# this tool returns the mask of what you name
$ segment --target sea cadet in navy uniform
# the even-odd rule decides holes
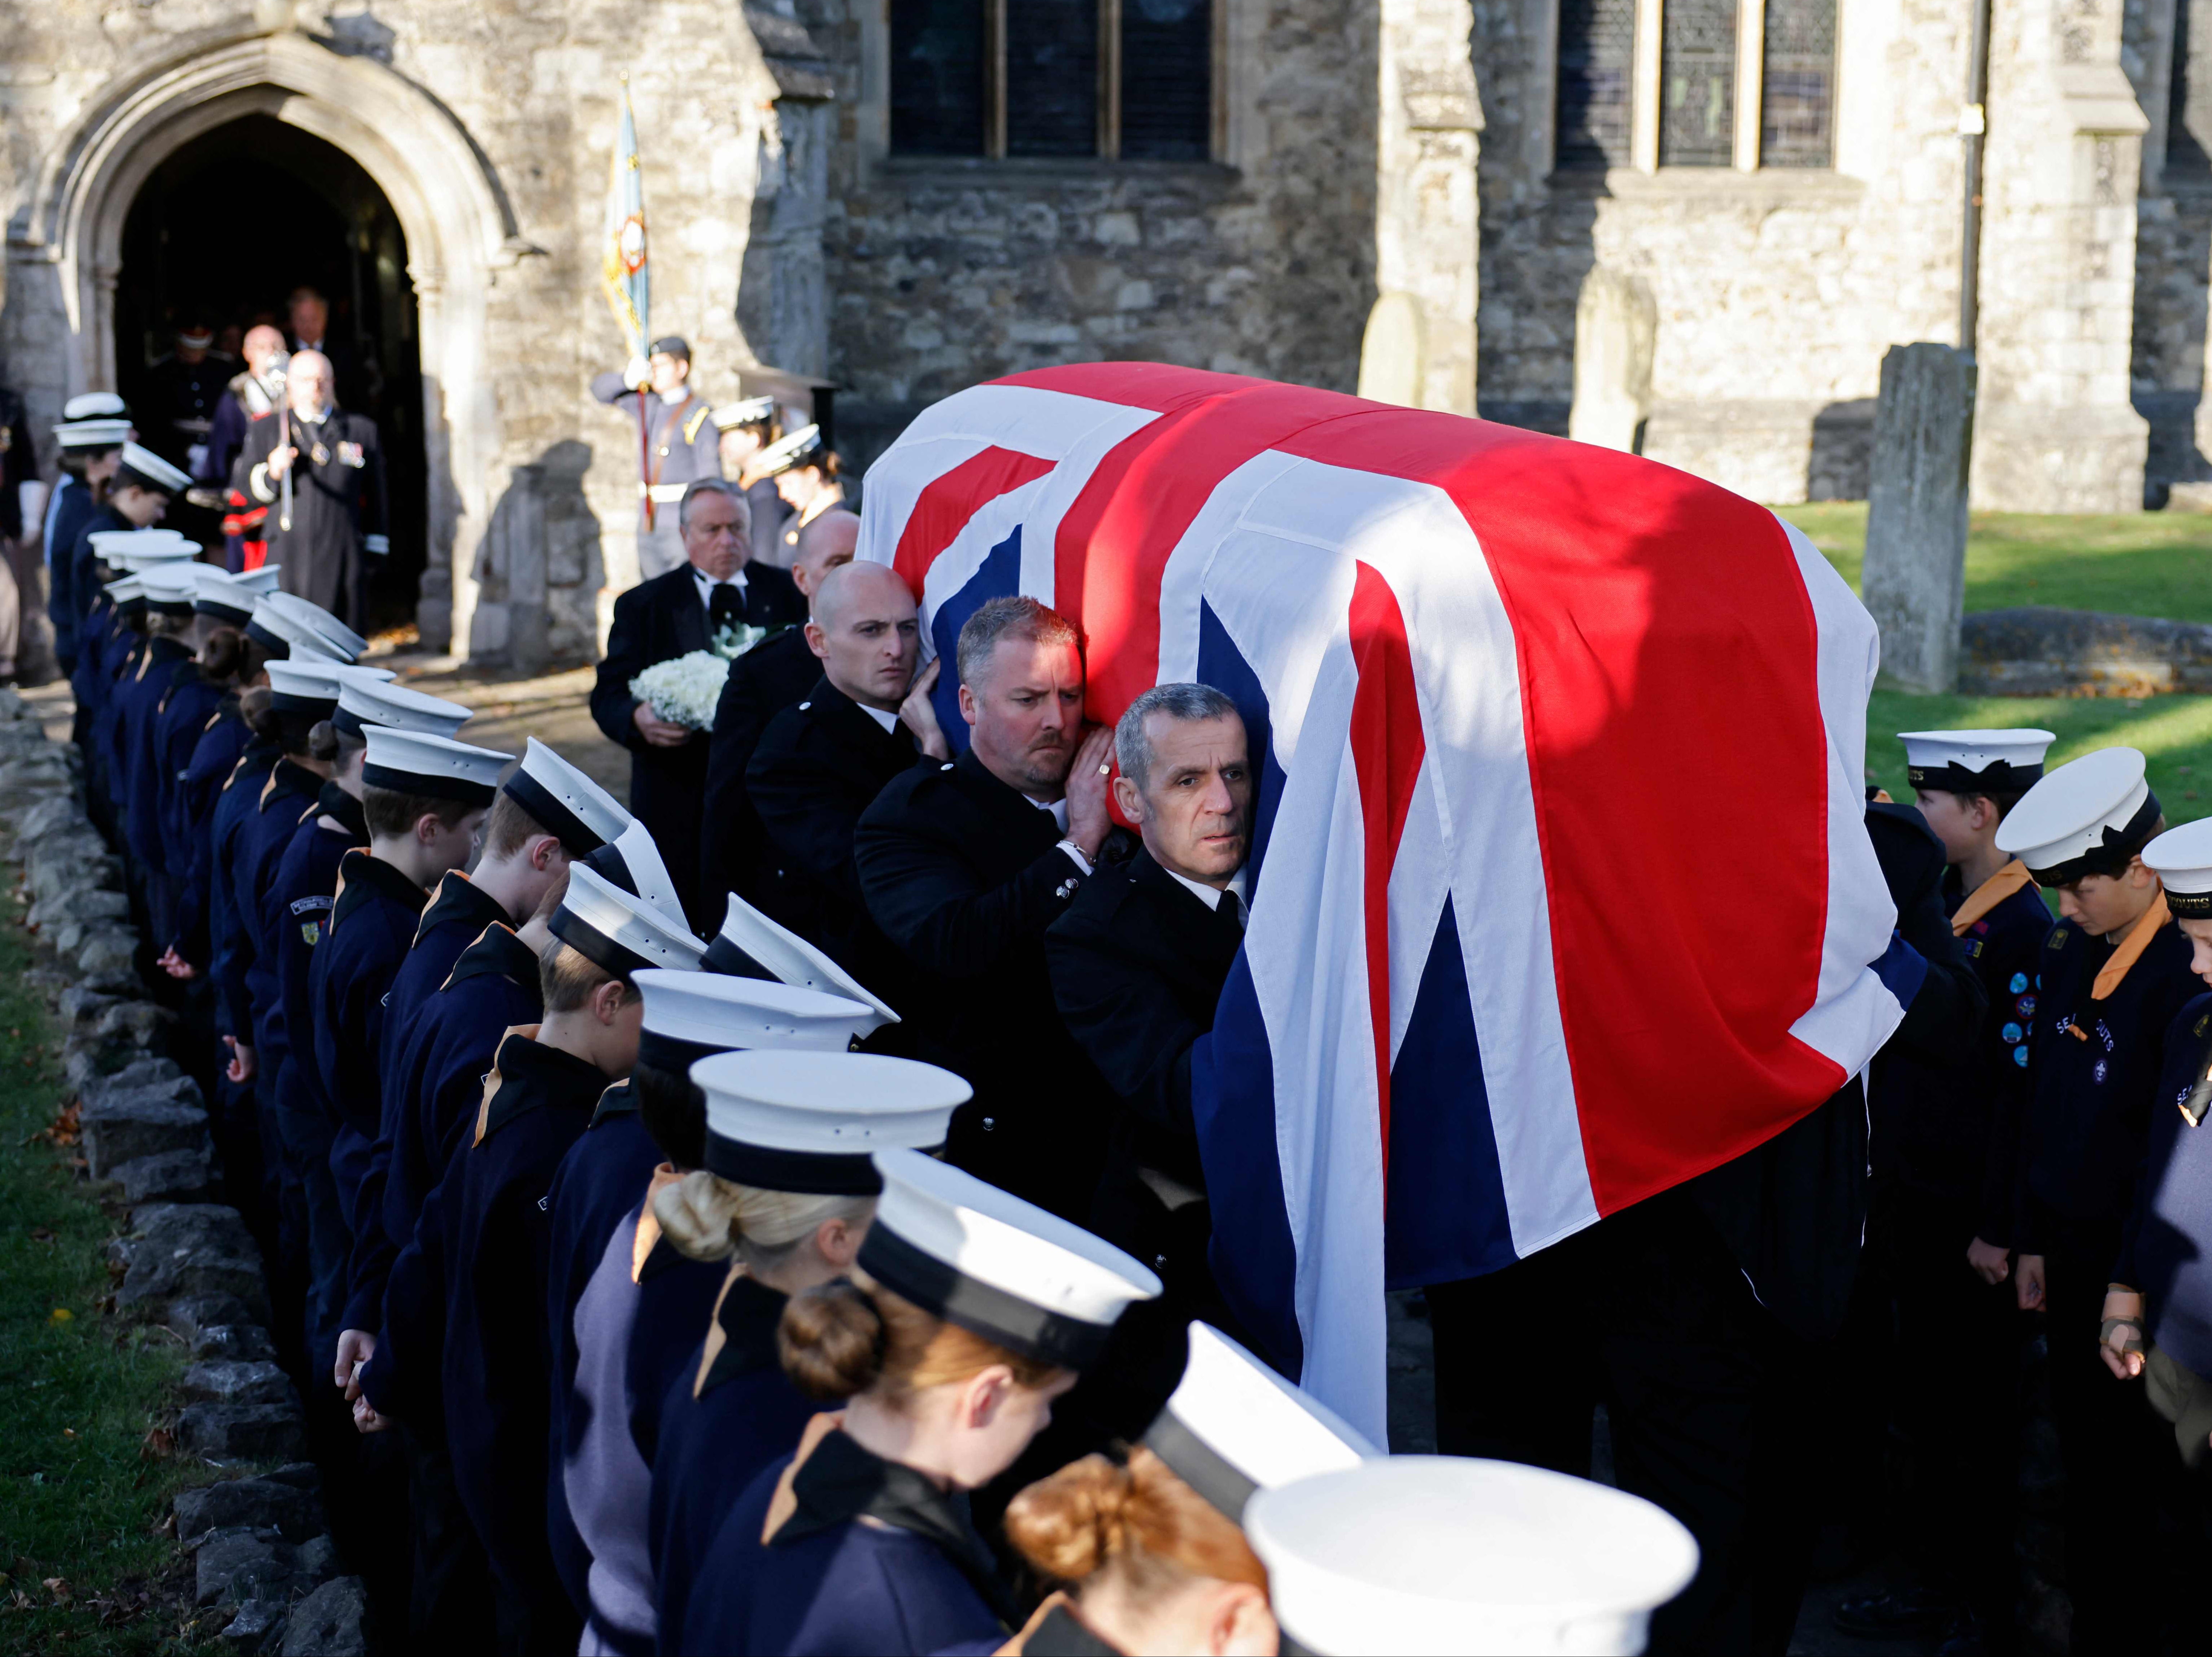
[[[172,500],[182,495],[191,483],[185,474],[155,453],[127,437],[122,440],[103,500],[85,515],[66,551],[70,567],[69,586],[77,608],[76,620],[80,626],[89,612],[100,580],[96,568],[101,559],[92,535],[149,529],[161,520]],[[52,556],[58,562],[65,550],[58,540]],[[181,542],[184,537],[172,534],[166,538]]]
[[[896,1004],[912,968],[868,913],[853,851],[858,821],[886,785],[926,756],[941,763],[951,756],[927,696],[934,672],[915,694],[921,639],[916,606],[904,580],[887,565],[849,562],[829,572],[815,593],[805,635],[823,671],[804,697],[769,721],[747,767],[745,793],[766,832],[769,877],[758,907],[818,946]]]
[[[447,1233],[447,1293],[441,1392],[457,1489],[491,1563],[502,1650],[532,1653],[573,1644],[581,1622],[553,1569],[546,1527],[551,1333],[545,1316],[550,1232],[544,1201],[561,1157],[585,1129],[600,1096],[634,1065],[641,1009],[633,975],[648,967],[696,968],[702,950],[696,940],[580,864],[549,926],[558,944],[543,958],[545,1018],[535,1030],[513,1030],[501,1045],[470,1144],[456,1155],[440,1196]]]
[[[181,681],[199,679],[191,632],[196,590],[191,561],[178,561],[143,570],[137,580],[148,602],[146,648],[131,678],[117,689],[116,743],[120,768],[122,844],[140,888],[154,936],[166,935],[173,917],[175,896],[163,819],[165,768],[158,733],[163,708]]]
[[[876,1153],[884,1190],[851,1277],[795,1294],[779,1325],[783,1363],[801,1390],[844,1408],[811,1421],[794,1454],[763,1469],[730,1511],[696,1575],[682,1635],[686,1649],[815,1654],[933,1652],[1004,1630],[1007,1610],[988,1549],[971,1525],[961,1496],[1002,1473],[1048,1417],[1050,1405],[1103,1350],[1114,1324],[1130,1304],[1158,1296],[1158,1279],[1124,1253],[1074,1226],[915,1150]]]
[[[622,373],[602,373],[591,382],[593,398],[620,410],[630,425],[629,453],[637,448],[638,404],[642,399],[647,405],[644,475],[639,485],[638,554],[641,581],[648,581],[680,566],[686,557],[677,528],[677,508],[689,484],[702,479],[720,479],[720,433],[708,404],[689,387],[692,354],[685,340],[671,335],[652,342],[647,358],[633,361]]]
[[[703,930],[713,917],[696,909],[703,786],[708,768],[708,741],[705,733],[664,720],[629,689],[633,679],[650,665],[711,647],[719,634],[737,626],[787,628],[805,621],[805,604],[786,571],[747,564],[745,509],[733,486],[706,478],[691,485],[675,509],[687,561],[620,596],[590,701],[593,719],[607,737],[632,752],[629,809],[651,831],[684,895],[695,926]]]
[[[788,1296],[837,1279],[851,1270],[882,1187],[870,1148],[930,1149],[942,1143],[953,1109],[968,1096],[968,1085],[947,1071],[906,1060],[865,1054],[748,1053],[701,1059],[690,1074],[707,1102],[704,1167],[657,1199],[665,1238],[691,1255],[729,1263],[710,1323],[668,1381],[652,1472],[650,1563],[659,1593],[660,1650],[696,1649],[684,1619],[701,1560],[731,1506],[763,1467],[791,1452],[817,1405],[793,1385],[778,1360],[775,1330]]]
[[[2040,777],[2051,732],[2026,729],[1902,732],[1917,810],[1946,852],[1943,902],[1990,1007],[1972,1048],[1948,1065],[1895,1050],[1876,1060],[1870,1097],[1872,1181],[1864,1292],[1880,1303],[1874,1322],[1905,1355],[1881,1379],[1917,1461],[1920,1496],[1907,1513],[1907,1546],[1919,1579],[1839,1608],[1838,1625],[1868,1638],[1941,1635],[1968,1611],[1992,1648],[2010,1646],[2017,1587],[2013,1551],[2019,1422],[2013,1405],[2023,1332],[2009,1273],[2019,1130],[2030,1096],[2029,1044],[2039,1001],[2034,986],[2051,917],[2025,865],[1996,847],[2003,816]],[[1956,1352],[1956,1361],[1931,1366],[1922,1360],[1933,1342]]]
[[[1103,859],[1112,827],[1106,804],[1112,732],[1082,730],[1083,666],[1073,628],[1030,598],[988,601],[963,627],[957,654],[962,713],[972,729],[970,746],[955,761],[902,773],[860,817],[855,856],[870,915],[912,963],[931,1005],[902,1011],[928,1037],[916,1053],[957,1071],[975,1088],[975,1099],[957,1116],[947,1152],[951,1162],[1066,1217],[1088,1217],[1115,1101],[1054,1005],[1043,938]]]
[[[736,659],[717,702],[710,736],[702,804],[701,887],[703,896],[732,890],[756,903],[763,899],[771,871],[764,829],[747,795],[745,772],[763,733],[775,716],[803,699],[821,675],[821,664],[810,647],[804,626],[775,633]],[[860,524],[858,515],[841,509],[818,517],[801,537],[788,570],[795,588],[808,603],[830,571],[854,561]]]
[[[48,574],[47,610],[54,629],[58,659],[64,676],[74,679],[79,629],[92,596],[76,588],[74,556],[80,534],[98,507],[97,491],[106,486],[119,466],[122,447],[134,433],[126,404],[114,393],[83,393],[65,402],[63,422],[53,428],[62,470],[48,501],[42,529],[43,551]]]
[[[2181,1463],[2194,1474],[2201,1508],[2209,1442],[2212,1444],[2212,1134],[2204,1126],[2212,1111],[2212,994],[2199,994],[2184,1005],[2166,1035],[2166,1065],[2154,1100],[2147,1154],[2102,1313],[2104,1361],[2117,1377],[2143,1380],[2148,1403],[2171,1428]],[[2199,820],[2158,836],[2144,849],[2143,860],[2159,874],[2179,928],[2192,944],[2192,968],[2201,980],[2212,985],[2212,820]]]
[[[1060,1583],[1009,1644],[956,1647],[961,1652],[1004,1651],[1027,1657],[1160,1651],[1273,1651],[1279,1632],[1267,1604],[1267,1575],[1243,1533],[1243,1514],[1255,1494],[1309,1477],[1354,1467],[1380,1453],[1358,1431],[1210,1326],[1194,1322],[1176,1344],[1188,1355],[1171,1395],[1125,1459],[1092,1453],[1024,1489],[1009,1506],[1003,1523],[1011,1546],[1043,1580]]]
[[[562,1496],[589,1552],[589,1620],[599,1642],[621,1651],[649,1654],[655,1646],[654,1581],[648,1539],[651,1466],[665,1394],[702,1337],[725,1278],[734,1217],[702,1163],[709,1158],[705,1107],[687,1073],[694,1061],[736,1047],[839,1057],[873,1020],[869,1008],[842,998],[706,973],[640,974],[647,1022],[632,1081],[640,1115],[667,1159],[634,1187],[640,1195],[606,1236],[596,1269],[569,1310],[575,1360],[568,1399],[555,1405],[567,1428]],[[820,1067],[801,1071],[807,1087],[822,1086]]]
[[[2076,1649],[2107,1650],[2130,1638],[2139,1588],[2136,1548],[2112,1516],[2130,1505],[2147,1452],[2141,1397],[2117,1383],[2095,1354],[2098,1326],[2147,1143],[2170,1027],[2198,985],[2190,969],[2191,942],[2172,926],[2159,878],[2139,857],[2163,820],[2136,750],[2103,749],[2048,773],[2005,818],[1996,843],[2021,859],[2040,886],[2057,889],[2061,918],[2045,946],[2031,1057],[2035,1091],[2025,1127],[2014,1278],[2021,1306],[2045,1311],[2052,1411],[2064,1459],[2068,1571]]]

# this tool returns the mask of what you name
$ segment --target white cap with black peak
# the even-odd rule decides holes
[[[507,780],[504,787],[538,824],[557,837],[571,858],[582,858],[618,838],[635,821],[628,810],[588,775],[536,737],[528,737],[521,764]]]
[[[332,723],[336,729],[349,735],[361,735],[368,725],[381,725],[391,729],[428,732],[451,739],[472,715],[471,708],[390,682],[365,682],[356,680],[344,685]]]
[[[708,943],[704,964],[708,971],[744,978],[770,979],[792,986],[840,995],[866,1003],[877,1015],[870,1029],[901,1022],[899,1015],[817,948],[752,907],[735,893],[730,893],[726,919],[719,933]]]
[[[944,1144],[952,1113],[972,1096],[967,1082],[949,1071],[921,1062],[870,1054],[756,1050],[723,1053],[696,1061],[689,1074],[707,1100],[706,1168],[721,1178],[755,1188],[818,1194],[873,1195],[884,1187],[873,1152],[926,1150]]]
[[[587,862],[571,865],[566,894],[548,922],[552,934],[614,976],[628,980],[636,973],[651,968],[696,970],[702,945],[680,922],[672,923],[646,900],[623,890],[595,872]]]
[[[2047,730],[2020,729],[1917,731],[1899,733],[1906,750],[1909,780],[1913,787],[1954,792],[1988,792],[2011,794],[2022,793],[2041,778],[2045,754],[2057,737]]]
[[[167,495],[179,495],[191,486],[190,476],[173,464],[135,441],[125,441],[122,446],[122,456],[116,479],[118,484],[132,484]]]
[[[651,833],[643,823],[632,819],[615,839],[587,855],[584,865],[623,891],[643,901],[670,923],[690,934],[690,926],[675,887]]]
[[[429,731],[370,725],[363,731],[366,745],[362,778],[364,785],[393,792],[450,799],[474,806],[488,806],[495,796],[499,776],[513,756],[461,743]],[[349,683],[341,693],[340,707],[359,688]]]
[[[774,1048],[846,1053],[870,1017],[868,1008],[847,999],[759,980],[733,979],[702,971],[650,971],[638,974],[636,982],[645,998],[638,1062],[682,1076],[696,1061],[713,1053],[738,1049]]]
[[[2144,863],[2160,876],[2170,912],[2176,919],[2196,920],[2212,919],[2212,819],[2205,817],[2166,831],[2152,839],[2141,853]]]
[[[2049,772],[2018,801],[1996,828],[1996,846],[2021,859],[2039,886],[2066,885],[2090,875],[2117,876],[2145,846],[2161,812],[2159,802],[2148,786],[2146,756],[2133,748],[2118,747],[2097,750]]]

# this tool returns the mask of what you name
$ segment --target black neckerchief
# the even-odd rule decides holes
[[[995,1574],[991,1554],[975,1530],[966,1494],[945,1491],[917,1470],[877,1457],[841,1429],[827,1433],[794,1475],[791,1491],[797,1505],[791,1517],[776,1532],[769,1545],[781,1545],[866,1516],[930,1540],[966,1576],[995,1612],[1005,1619],[1010,1606]]]
[[[358,844],[365,844],[369,839],[362,803],[344,791],[335,780],[325,780],[320,786],[316,802],[319,812],[339,822]]]
[[[725,1382],[778,1366],[777,1330],[787,1296],[743,1275],[731,1283],[716,1312],[716,1323],[724,1338],[697,1389],[700,1396]]]
[[[221,786],[221,792],[227,792],[240,777],[265,774],[281,756],[281,746],[275,742],[258,737],[251,737]]]
[[[342,921],[374,898],[381,898],[416,911],[421,908],[426,895],[408,875],[393,865],[375,857],[365,848],[356,848],[346,853],[341,860],[329,928],[333,933]]]
[[[538,956],[506,924],[494,923],[460,954],[441,991],[468,979],[487,975],[501,975],[535,992],[541,984]]]
[[[428,905],[424,907],[412,943],[418,945],[429,931],[449,923],[464,925],[471,938],[479,937],[485,927],[495,923],[507,925],[510,919],[502,907],[487,895],[463,871],[453,869],[441,877]]]
[[[1023,1642],[1023,1657],[1123,1657],[1117,1648],[1106,1643],[1073,1616],[1063,1604],[1052,1606]]]

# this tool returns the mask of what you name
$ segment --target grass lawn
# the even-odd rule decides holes
[[[0,891],[0,1651],[153,1654],[209,1648],[212,1642],[179,1625],[179,1599],[158,1582],[180,1569],[173,1542],[160,1532],[173,1490],[194,1478],[191,1466],[147,1452],[184,1360],[179,1341],[167,1331],[131,1325],[100,1309],[112,1288],[100,1251],[115,1228],[72,1166],[75,1148],[45,1137],[67,1094],[58,1063],[59,1043],[40,996],[21,977],[32,962],[16,899]]]
[[[2212,515],[2163,513],[2078,518],[1976,513],[1970,521],[1965,608],[1973,610],[2034,604],[2212,622]],[[2026,726],[2051,730],[2058,737],[2047,762],[2053,766],[2102,746],[2126,745],[2142,749],[2149,761],[2149,779],[2172,825],[2212,814],[2212,697],[2177,695],[2138,699],[1931,696],[1878,689],[1869,708],[1867,759],[1870,775],[1899,799],[1909,800],[1903,750],[1893,734],[1904,730]],[[1782,507],[1782,514],[1803,530],[1856,590],[1859,585],[1867,510],[1865,502],[1829,502]]]
[[[2078,517],[1977,513],[1970,519],[1965,607],[1969,611],[2037,604],[2212,623],[2212,514],[2167,513]],[[1856,588],[1863,552],[1867,507],[1865,502],[1823,502],[1780,508],[1783,515],[1802,529]]]

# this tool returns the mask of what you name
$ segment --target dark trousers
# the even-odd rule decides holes
[[[1790,1335],[1754,1300],[1740,1269],[1684,1193],[1656,1197],[1499,1272],[1427,1290],[1435,1343],[1439,1450],[1511,1460],[1589,1477],[1594,1406],[1607,1404],[1619,1487],[1662,1506],[1691,1529],[1702,1554],[1697,1579],[1652,1620],[1651,1650],[1780,1654],[1786,1649],[1808,1571],[1813,1533],[1802,1404],[1821,1356]]]
[[[1909,1555],[1932,1586],[1954,1592],[1973,1610],[1990,1650],[2012,1648],[2019,1583],[2013,1545],[2017,1524],[2022,1345],[2028,1332],[2012,1280],[1990,1286],[1965,1261],[1972,1228],[1942,1199],[1899,1187],[1878,1195],[1869,1239],[1888,1290],[1894,1342],[1887,1354],[1886,1393],[1912,1460],[1913,1475],[1899,1526]]]
[[[396,1428],[406,1453],[410,1527],[414,1546],[410,1628],[413,1641],[428,1652],[487,1651],[495,1643],[495,1624],[488,1560],[456,1492],[451,1465],[441,1446],[405,1427]]]

